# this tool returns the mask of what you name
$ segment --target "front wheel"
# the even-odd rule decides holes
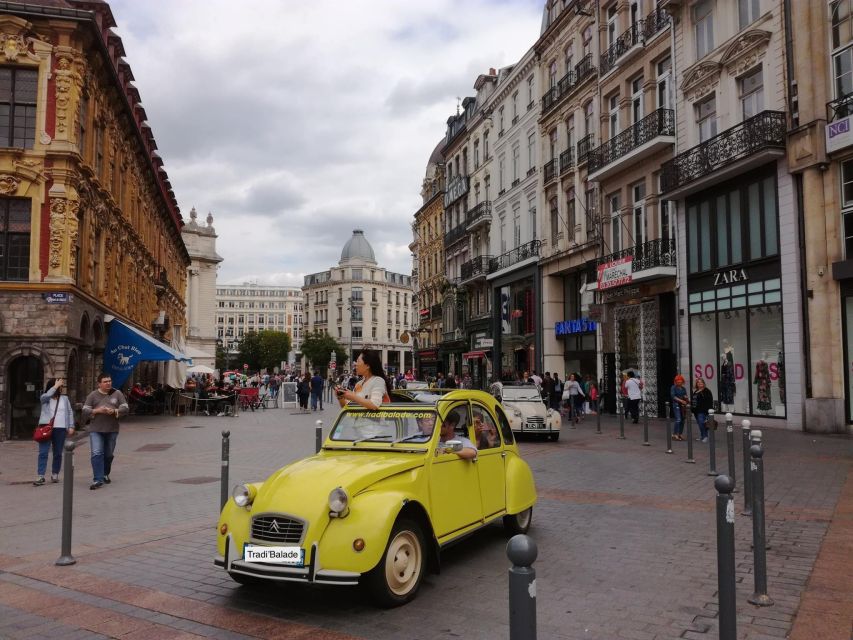
[[[507,515],[503,517],[503,523],[505,528],[510,535],[526,534],[530,527],[532,520],[532,507],[531,507],[517,514]]]
[[[386,549],[379,563],[368,573],[366,584],[371,596],[378,605],[385,607],[393,607],[402,605],[413,599],[419,587],[426,565],[424,536],[420,526],[411,520],[402,519],[397,522],[392,530]]]

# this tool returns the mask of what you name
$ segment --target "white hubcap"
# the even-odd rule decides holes
[[[385,564],[385,575],[389,589],[396,595],[401,596],[407,594],[417,583],[420,574],[421,564],[421,549],[419,541],[416,535],[410,531],[400,531],[389,544]]]

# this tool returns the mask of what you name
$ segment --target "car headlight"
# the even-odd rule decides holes
[[[330,510],[330,515],[333,517],[345,517],[348,512],[349,497],[346,491],[340,487],[337,487],[330,492],[328,501]]]
[[[548,409],[547,411],[547,415],[549,418],[553,417],[555,413],[553,409]]]
[[[521,418],[523,414],[522,413],[520,410],[516,409],[514,409],[513,412],[515,416]]]
[[[240,484],[235,486],[232,492],[232,496],[236,505],[243,507],[248,507],[253,501],[256,494],[256,489],[252,486],[244,484]]]

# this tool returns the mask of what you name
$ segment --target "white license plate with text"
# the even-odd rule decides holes
[[[247,562],[253,562],[273,564],[280,564],[296,566],[304,566],[304,549],[293,546],[266,546],[246,544],[244,548],[243,560]]]

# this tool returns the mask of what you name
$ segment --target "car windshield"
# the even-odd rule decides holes
[[[413,444],[423,444],[431,439],[436,419],[436,411],[431,408],[415,407],[383,408],[378,411],[343,411],[333,429],[330,437],[331,441],[344,441],[356,444],[368,441],[372,444],[393,444],[404,441]]]
[[[510,401],[514,402],[519,401],[535,401],[542,402],[542,397],[535,386],[523,387],[507,387],[505,386],[502,391],[502,397],[504,401]]]

